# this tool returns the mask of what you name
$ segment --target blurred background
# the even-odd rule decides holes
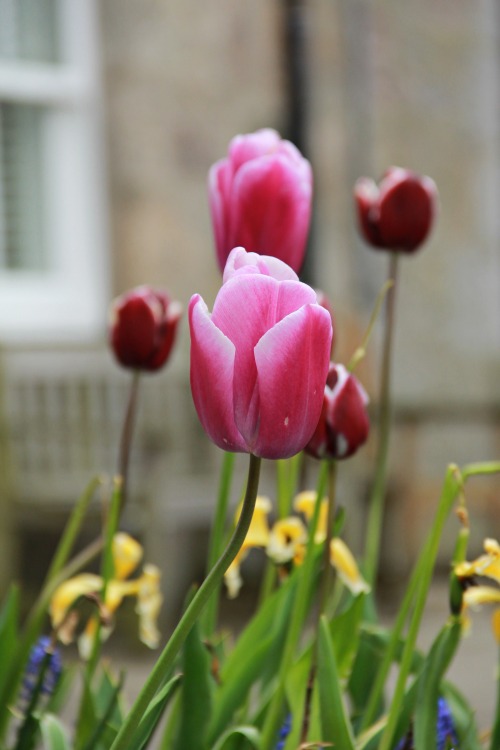
[[[500,9],[496,0],[424,0],[411,4],[387,0],[214,0],[0,0],[0,331],[1,353],[0,588],[15,577],[36,588],[72,504],[95,472],[114,473],[130,375],[118,369],[106,347],[107,307],[113,296],[141,282],[165,288],[187,308],[190,295],[199,291],[211,306],[219,285],[206,194],[206,175],[211,163],[225,155],[230,137],[270,125],[296,142],[311,160],[315,176],[315,217],[305,277],[331,298],[337,322],[337,360],[346,361],[358,345],[387,270],[387,256],[365,248],[356,235],[351,187],[362,174],[377,178],[393,163],[432,176],[440,191],[440,214],[430,241],[419,254],[402,262],[394,375],[396,427],[393,434],[382,572],[388,593],[404,579],[434,512],[447,463],[494,459],[500,455]],[[184,318],[175,351],[163,374],[144,378],[131,471],[131,496],[124,525],[145,542],[147,558],[163,567],[167,616],[175,616],[187,585],[201,574],[222,456],[203,434],[192,405],[188,379],[189,335]],[[347,508],[347,537],[355,550],[361,547],[376,431],[365,448],[341,468],[339,499]],[[473,554],[479,554],[482,537],[500,533],[498,480],[473,483],[467,493],[472,518]],[[379,330],[359,375],[376,403]],[[458,523],[451,521],[440,555],[446,572]],[[85,532],[92,538],[100,526],[99,502]],[[274,480],[268,467],[263,487],[272,497]],[[237,462],[238,478],[246,471],[244,455]],[[234,482],[233,505],[239,500],[240,479]]]

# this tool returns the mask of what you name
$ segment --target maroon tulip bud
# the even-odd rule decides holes
[[[368,396],[359,382],[344,366],[331,363],[326,383],[322,410],[319,422],[313,435],[305,449],[307,453],[319,459],[329,458],[344,459],[355,453],[360,446],[364,444],[367,439],[369,431],[369,421],[367,413]]]
[[[357,181],[354,192],[360,229],[366,241],[375,248],[412,253],[424,242],[432,226],[437,208],[437,187],[432,179],[398,167],[390,167],[378,186],[370,178],[362,178]]]
[[[116,358],[122,366],[135,369],[153,371],[160,369],[166,362],[172,348],[181,311],[179,303],[171,301],[165,292],[152,289],[147,286],[137,287],[114,300],[111,306],[110,343]]]

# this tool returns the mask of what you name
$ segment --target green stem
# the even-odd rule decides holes
[[[379,439],[377,451],[374,484],[370,504],[367,527],[365,572],[367,580],[374,589],[378,571],[386,487],[388,453],[391,418],[391,366],[395,321],[395,302],[397,281],[398,259],[398,253],[390,253],[389,279],[394,284],[387,290],[386,305],[386,316],[381,375],[381,386],[379,402]]]
[[[385,729],[381,739],[379,750],[390,750],[392,745],[408,677],[410,670],[421,620],[425,605],[444,526],[458,493],[463,485],[463,478],[457,466],[449,466],[436,515],[427,546],[427,553],[423,562],[419,577],[415,603],[402,656],[398,677],[391,704]]]
[[[424,544],[420,556],[414,568],[394,625],[391,631],[391,636],[384,653],[383,659],[377,673],[362,720],[360,731],[367,729],[374,720],[381,701],[382,695],[390,669],[395,659],[403,629],[408,616],[428,553],[428,544]]]
[[[428,557],[432,552],[434,530],[430,531],[429,537],[422,549],[418,560],[415,566],[395,623],[391,633],[391,638],[386,649],[363,716],[361,731],[365,730],[374,720],[381,700],[382,694],[389,672],[397,651],[401,634],[412,604],[418,586],[422,578]],[[463,484],[469,477],[498,473],[500,469],[500,463],[492,463],[466,465],[460,473],[456,467],[451,467],[449,471],[454,475],[458,482],[456,492],[462,492]],[[459,561],[465,553],[465,547],[461,549],[468,539],[468,530],[462,529],[459,535],[459,540],[454,555],[454,561]]]
[[[245,496],[241,513],[236,527],[227,547],[198,590],[186,610],[156,663],[112,745],[111,750],[134,750],[129,744],[148,706],[171,669],[174,663],[176,656],[195,622],[232,561],[241,547],[248,531],[253,514],[257,495],[261,461],[260,458],[251,455]]]
[[[135,422],[137,408],[138,392],[141,374],[140,370],[134,370],[132,377],[127,408],[121,435],[118,462],[118,472],[122,479],[122,510],[125,505],[127,498],[129,465],[130,463],[130,452]]]
[[[276,743],[276,738],[283,716],[283,710],[285,695],[285,682],[293,660],[307,613],[308,603],[310,599],[310,590],[313,583],[315,556],[315,542],[314,538],[318,522],[321,504],[327,479],[328,466],[327,462],[322,462],[317,489],[317,497],[313,516],[309,528],[309,535],[305,559],[300,572],[294,607],[292,612],[277,679],[277,686],[267,711],[262,733],[261,750],[271,750]]]
[[[113,491],[105,528],[103,554],[101,564],[101,575],[103,582],[102,589],[100,595],[101,605],[106,605],[106,595],[109,582],[114,577],[113,540],[118,528],[119,519],[122,506],[122,477],[116,477],[114,480]],[[86,669],[87,680],[89,685],[98,663],[102,644],[101,640],[101,614],[95,614],[94,617],[97,621],[97,625],[91,653]]]
[[[66,526],[56,551],[45,579],[46,583],[50,582],[61,570],[66,563],[72,550],[95,492],[98,487],[102,482],[101,477],[94,477],[90,482],[78,500]]]
[[[280,459],[276,461],[277,481],[277,497],[278,517],[281,519],[289,515],[291,505],[290,484],[290,459]]]
[[[326,614],[332,578],[332,567],[330,563],[330,547],[333,536],[333,531],[335,516],[335,505],[337,462],[331,459],[328,463],[328,502],[326,532],[323,555],[323,568],[317,618],[315,646],[313,650],[307,687],[305,696],[303,717],[300,741],[301,745],[306,743],[309,726],[312,696],[318,661],[318,651],[319,635],[322,615]]]
[[[70,568],[71,563],[67,564],[67,560],[74,545],[89,506],[100,480],[96,476],[88,485],[78,500],[66,526],[45,579],[42,590],[30,611],[25,624],[22,637],[17,647],[16,652],[9,661],[9,675],[6,679],[4,691],[0,697],[0,704],[2,708],[0,716],[0,737],[4,733],[11,715],[8,707],[14,699],[21,679],[24,666],[29,656],[31,647],[40,633],[52,594],[60,583],[71,575]],[[80,561],[80,555],[73,559]]]
[[[324,558],[322,579],[318,615],[317,631],[319,635],[320,620],[322,615],[325,614],[330,591],[330,583],[332,579],[332,567],[330,563],[330,548],[333,537],[333,531],[335,516],[335,503],[336,485],[337,465],[335,460],[328,461],[328,502],[327,519],[326,536],[324,544]]]
[[[209,546],[207,565],[207,575],[213,567],[223,550],[225,527],[235,460],[235,453],[225,452],[222,465],[218,497]],[[201,618],[204,632],[207,638],[212,637],[217,625],[219,600],[220,584],[216,586]]]

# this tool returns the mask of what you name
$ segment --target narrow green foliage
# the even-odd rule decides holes
[[[183,677],[180,674],[173,677],[158,693],[148,708],[133,738],[131,743],[135,750],[144,750],[148,745],[170,701],[175,694],[182,681]]]
[[[40,719],[40,727],[44,750],[71,750],[71,748],[65,728],[57,717],[51,713],[47,713]]]
[[[214,742],[225,729],[235,711],[244,703],[253,684],[259,680],[271,663],[274,671],[279,663],[282,652],[290,614],[296,591],[297,575],[293,574],[281,589],[275,592],[265,603],[240,636],[235,647],[223,665],[220,674],[221,684],[216,693],[208,735],[210,742]]]
[[[206,731],[211,713],[213,679],[211,673],[211,660],[209,652],[201,639],[201,629],[199,623],[195,623],[184,643],[182,655],[182,668],[183,676],[179,732],[175,746],[179,750],[186,748],[193,750],[203,750],[207,749]]]
[[[19,641],[18,635],[19,619],[19,590],[17,586],[13,585],[9,590],[0,613],[0,664],[4,666],[0,671],[0,695],[4,689],[8,674],[8,670],[4,667],[9,664],[18,647]]]
[[[238,748],[242,750],[247,750],[247,748],[252,748],[255,750],[261,750],[261,740],[259,731],[255,728],[250,726],[240,726],[229,730],[221,736],[218,742],[213,746],[212,750],[232,750],[233,746],[233,741],[238,738],[240,740],[243,738],[245,740],[244,744],[238,743]]]
[[[323,741],[334,743],[337,750],[354,750],[355,746],[353,731],[344,701],[337,663],[327,620],[323,615],[320,622],[318,637],[318,667],[317,676],[319,689],[322,736]]]
[[[429,750],[434,747],[436,740],[437,706],[441,690],[441,681],[455,653],[459,643],[461,634],[461,623],[459,618],[453,617],[444,627],[433,644],[425,661],[419,680],[418,696],[414,724],[414,738],[415,750]]]
[[[207,575],[222,554],[225,538],[225,531],[232,479],[234,470],[235,453],[225,452],[221,469],[220,481],[214,519],[210,537],[207,565]],[[207,637],[211,637],[217,625],[219,596],[220,596],[220,583],[216,587],[201,617],[204,632]]]

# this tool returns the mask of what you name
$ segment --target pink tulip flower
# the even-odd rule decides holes
[[[301,268],[305,252],[311,214],[312,188],[312,171],[309,163],[292,143],[281,139],[278,133],[271,129],[263,129],[249,135],[239,135],[232,139],[227,157],[214,164],[210,170],[208,183],[210,207],[214,231],[218,262],[222,272],[231,249],[237,246],[243,246],[250,252],[272,255],[287,263],[297,273]]]
[[[122,295],[113,301],[110,311],[110,328],[109,335],[111,347],[118,362],[124,367],[148,371],[156,371],[166,363],[172,349],[181,312],[180,304],[171,300],[165,292],[141,285]]]
[[[245,252],[242,248],[235,248],[229,256],[223,284],[216,298],[211,315],[200,295],[193,295],[189,308],[189,320],[191,335],[191,387],[196,410],[205,430],[216,445],[228,451],[247,452],[266,458],[287,458],[299,452],[310,439],[320,416],[328,367],[332,333],[331,319],[327,311],[317,304],[315,291],[301,282],[293,271],[275,258]]]
[[[354,192],[360,229],[366,241],[374,247],[397,252],[411,253],[417,250],[427,237],[431,229],[437,210],[437,187],[432,179],[398,167],[391,167],[386,173],[378,186],[370,178],[362,178],[357,181]]]
[[[343,365],[331,363],[324,392],[324,399],[321,414],[315,432],[304,450],[318,459],[331,458],[339,460],[344,459],[352,455],[366,442],[369,432],[369,420],[367,412],[368,396],[359,382]]]

